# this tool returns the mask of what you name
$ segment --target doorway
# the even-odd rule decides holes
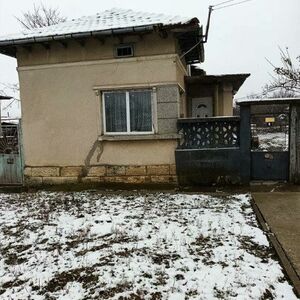
[[[202,98],[192,98],[192,117],[195,118],[203,118],[212,117],[213,115],[212,102],[212,98],[210,97],[206,97]]]

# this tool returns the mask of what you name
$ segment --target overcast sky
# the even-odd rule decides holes
[[[292,58],[300,54],[300,0],[253,0],[240,5],[213,12],[208,44],[205,45],[206,62],[201,66],[210,74],[239,73],[251,73],[251,77],[246,82],[238,94],[236,98],[259,92],[264,84],[268,82],[272,69],[265,58],[277,64],[280,58],[278,47],[284,48],[288,46]],[[43,2],[48,6],[59,7],[63,15],[70,19],[86,15],[92,15],[98,12],[115,7],[126,8],[136,10],[194,17],[198,17],[202,24],[206,24],[208,5],[216,4],[225,0],[214,1],[202,0],[190,0],[186,1],[178,0],[125,0],[111,0],[107,1],[95,0],[76,1],[72,0],[48,0]],[[40,1],[26,0],[0,0],[0,35],[18,32],[21,28],[14,16],[21,16],[22,12],[32,9],[34,3],[40,3]],[[16,61],[15,59],[0,55],[0,82],[11,83],[17,82]]]

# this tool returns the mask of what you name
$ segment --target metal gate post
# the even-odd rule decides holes
[[[246,104],[248,105],[240,105],[240,147],[241,163],[240,170],[241,178],[241,182],[244,184],[249,184],[251,176],[251,123],[250,104]]]
[[[289,176],[290,182],[297,184],[300,184],[300,105],[292,104],[291,103],[290,110],[291,110],[290,115],[290,142],[289,140],[290,146],[290,166],[289,170],[290,170]]]

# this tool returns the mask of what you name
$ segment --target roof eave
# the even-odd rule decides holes
[[[131,33],[135,32],[140,33],[154,30],[154,28],[160,28],[164,29],[178,27],[184,27],[189,25],[194,25],[199,22],[197,18],[194,18],[185,24],[180,23],[176,24],[170,24],[164,25],[160,23],[147,25],[126,27],[122,28],[109,29],[105,30],[99,30],[66,34],[56,35],[52,35],[40,37],[33,37],[21,39],[13,39],[2,41],[0,41],[0,47],[16,46],[35,43],[48,42],[55,40],[63,40],[73,38],[85,38],[93,36],[106,35],[113,35]]]
[[[40,37],[33,37],[18,39],[13,39],[2,41],[0,41],[0,53],[13,57],[16,57],[16,47],[20,46],[24,46],[41,43],[48,43],[54,41],[62,41],[74,39],[82,39],[92,37],[104,37],[109,36],[126,34],[133,33],[140,34],[157,30],[168,30],[172,28],[182,28],[199,27],[199,20],[196,18],[194,18],[185,23],[169,24],[165,25],[161,23],[147,25],[126,27],[127,28],[119,28],[103,30],[97,30],[93,31],[81,32],[66,34],[52,35]],[[202,55],[199,56],[203,57]]]
[[[146,31],[153,30],[153,26],[140,26],[136,27],[131,27],[116,29],[112,29],[97,31],[80,32],[76,33],[56,35],[52,35],[41,37],[33,37],[21,39],[14,39],[2,41],[0,41],[0,47],[7,46],[17,46],[27,44],[46,42],[49,42],[55,40],[63,40],[73,38],[85,38],[93,36],[104,35],[118,34],[122,33],[137,32],[141,32]]]

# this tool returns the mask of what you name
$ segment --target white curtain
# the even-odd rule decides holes
[[[106,127],[106,131],[109,132],[126,132],[127,130],[126,113],[126,92],[115,92],[111,93],[106,93],[104,94],[105,100],[105,109]]]
[[[152,121],[151,98],[151,91],[130,91],[129,95],[130,105],[130,123],[131,131],[143,132],[152,131]]]

